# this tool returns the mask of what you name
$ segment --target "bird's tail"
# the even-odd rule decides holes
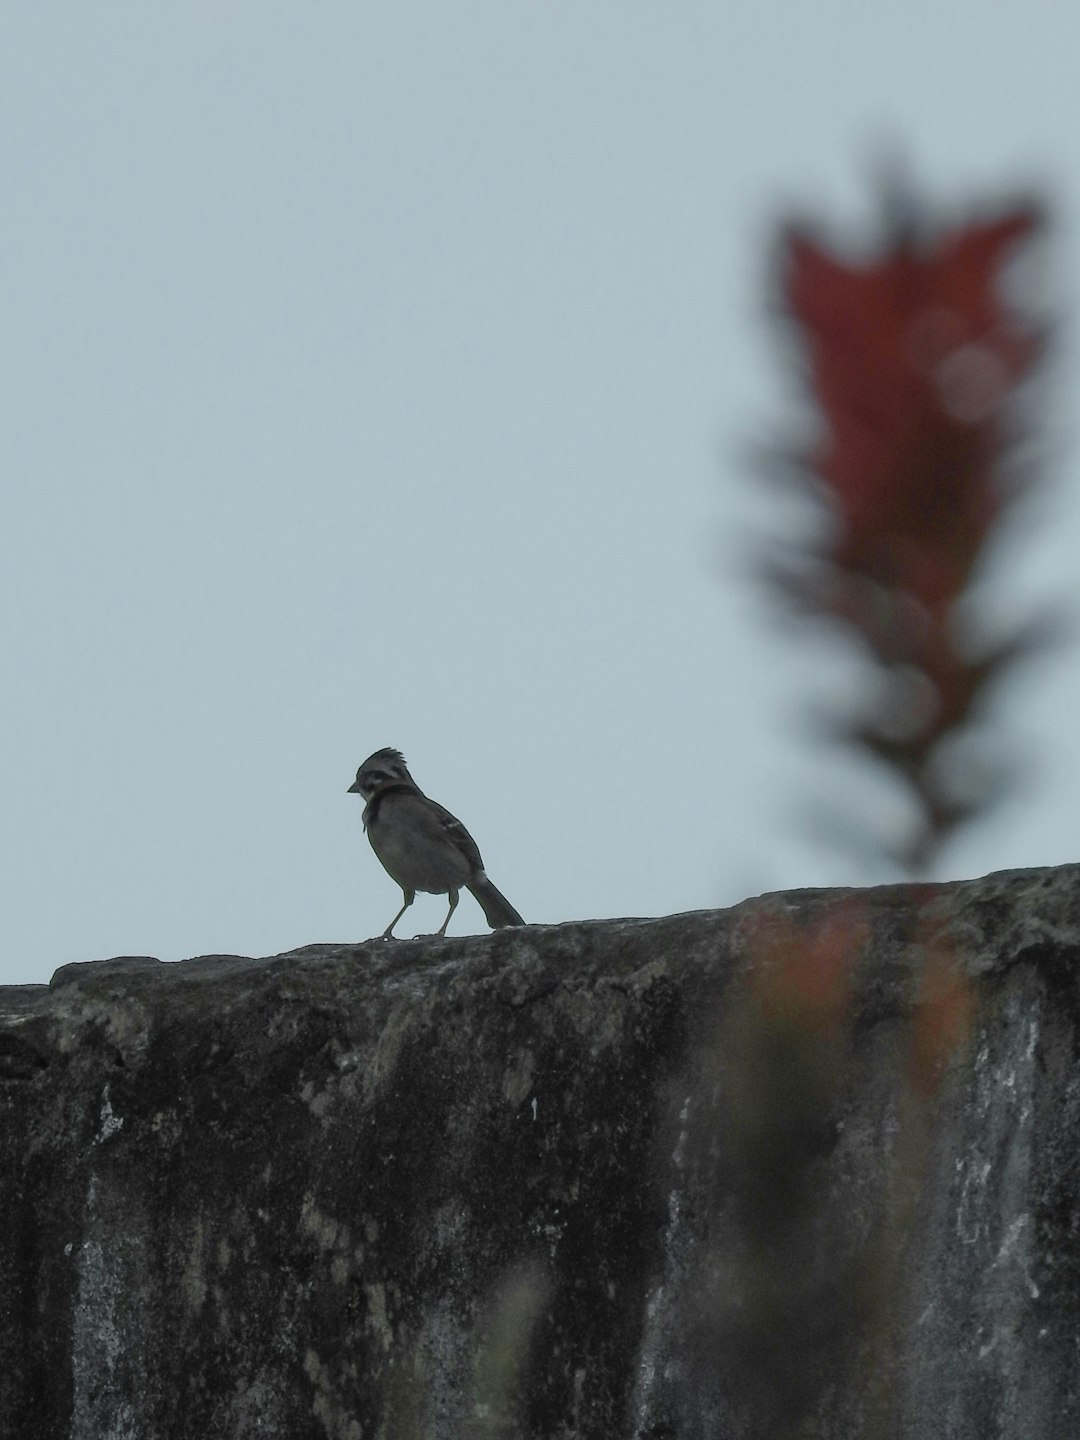
[[[467,887],[483,909],[488,924],[493,928],[521,925],[526,923],[523,918],[484,874],[471,883]]]

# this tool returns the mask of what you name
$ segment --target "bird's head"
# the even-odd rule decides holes
[[[395,749],[385,748],[376,752],[366,759],[358,769],[354,783],[348,789],[348,793],[358,793],[367,800],[391,784],[414,784],[406,766],[403,755]]]

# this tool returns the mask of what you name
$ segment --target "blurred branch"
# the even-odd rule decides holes
[[[716,1214],[713,1247],[697,1283],[697,1326],[691,1342],[701,1372],[715,1375],[739,1435],[797,1440],[827,1432],[830,1397],[852,1385],[864,1394],[863,1433],[869,1440],[895,1435],[896,1384],[908,1294],[905,1265],[923,1201],[942,1086],[968,1053],[977,1018],[975,990],[944,937],[929,930],[918,908],[912,910],[910,1018],[905,1037],[894,1053],[897,1083],[887,1132],[881,1132],[881,1189],[853,1223],[850,1190],[836,1179],[835,1150],[844,1143],[851,1092],[860,1062],[853,1040],[860,968],[874,948],[869,915],[856,895],[806,924],[781,911],[753,911],[743,929],[750,970],[701,1053],[701,1154],[713,1154],[715,1192],[725,1197]]]
[[[887,196],[887,233],[875,256],[859,264],[840,258],[806,227],[789,227],[782,243],[782,291],[818,422],[815,442],[796,451],[759,447],[756,468],[789,486],[799,484],[821,520],[815,537],[798,546],[776,546],[761,560],[760,575],[791,612],[830,623],[855,640],[874,677],[867,702],[831,724],[832,734],[897,776],[918,810],[912,834],[902,843],[880,836],[879,849],[916,874],[931,870],[944,843],[959,826],[982,816],[1004,791],[1003,777],[986,771],[983,784],[954,795],[946,769],[956,738],[983,717],[999,678],[1061,633],[1056,616],[1043,615],[1017,626],[1011,635],[977,651],[964,641],[961,618],[970,619],[972,589],[1014,505],[1032,481],[1032,439],[1021,397],[1045,350],[1046,332],[1004,302],[999,281],[1010,256],[1043,228],[1040,209],[1029,203],[954,227],[943,226],[898,183]]]

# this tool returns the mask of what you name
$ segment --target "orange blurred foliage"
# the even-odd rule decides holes
[[[972,983],[948,949],[940,944],[927,945],[913,1016],[907,1066],[910,1085],[918,1098],[928,1100],[936,1094],[949,1061],[966,1043],[972,1030],[975,1010],[975,995]]]
[[[751,993],[768,1024],[783,1024],[830,1039],[836,1037],[845,1021],[851,1002],[856,962],[868,938],[868,927],[855,902],[833,909],[808,932],[786,916],[757,912],[748,917],[741,928],[754,962],[749,979]]]

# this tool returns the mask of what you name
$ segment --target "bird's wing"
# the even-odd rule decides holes
[[[484,867],[478,846],[462,823],[444,807],[429,798],[427,802],[435,813],[441,831],[451,839],[465,855],[471,866],[482,871]]]

